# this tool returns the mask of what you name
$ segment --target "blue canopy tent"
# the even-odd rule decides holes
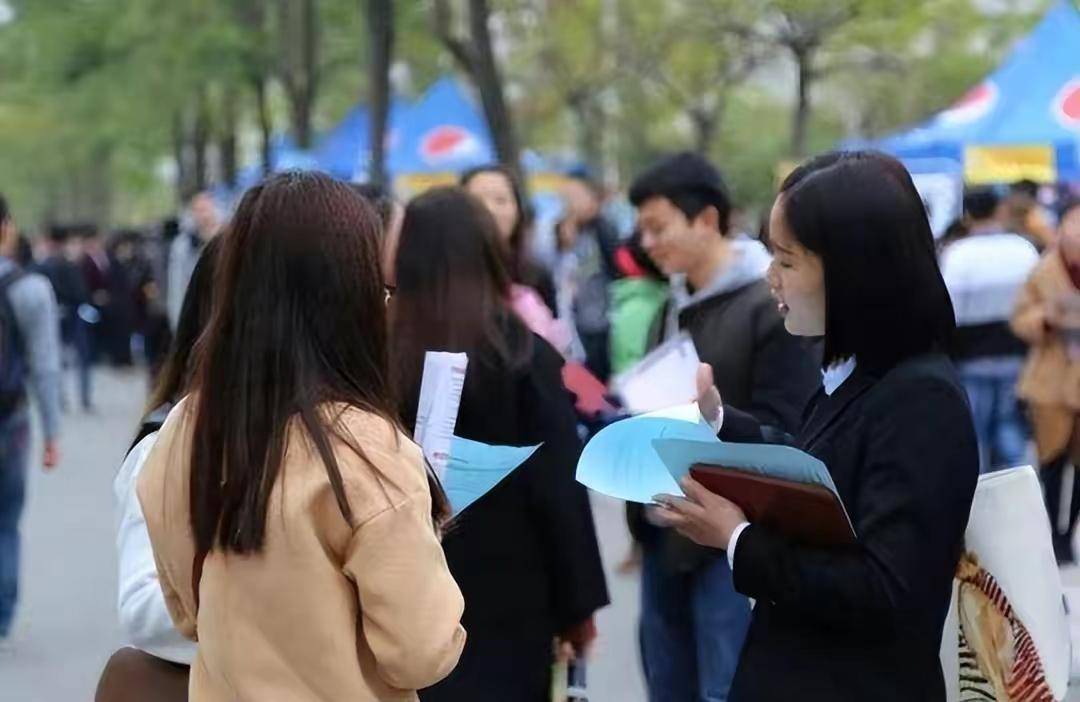
[[[313,149],[312,154],[320,169],[342,180],[361,181],[366,179],[370,155],[370,115],[366,106],[356,105],[346,115],[334,128],[322,135]],[[409,109],[409,105],[395,99],[390,108],[386,141],[388,147],[391,151],[398,139],[402,119]]]
[[[949,108],[912,129],[876,141],[871,145],[894,154],[906,162],[949,161],[962,166],[966,180],[976,183],[1008,182],[1028,178],[1038,181],[1080,181],[1080,13],[1070,0],[1060,0],[1027,38],[1022,41],[998,69]]]
[[[470,97],[454,78],[442,78],[432,85],[420,99],[403,112],[399,125],[399,138],[389,151],[388,170],[397,176],[428,175],[460,172],[469,168],[498,160],[484,115]]]

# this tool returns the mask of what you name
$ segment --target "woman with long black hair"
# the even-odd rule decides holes
[[[594,636],[593,613],[609,602],[587,492],[573,477],[580,449],[573,407],[561,381],[562,359],[554,349],[520,323],[508,303],[510,282],[497,248],[495,226],[484,206],[458,187],[428,191],[408,204],[395,262],[396,292],[390,308],[395,379],[401,388],[406,426],[415,421],[425,351],[466,352],[469,362],[455,434],[490,445],[541,446],[537,453],[457,519],[443,540],[448,562],[466,600],[464,623],[470,635],[459,666],[443,683],[421,693],[423,701],[500,700],[530,702],[550,699],[554,642],[558,640],[582,656]]]
[[[956,371],[945,354],[955,324],[951,302],[936,261],[934,242],[922,203],[907,171],[896,159],[870,151],[819,156],[794,171],[784,183],[771,215],[769,235],[775,255],[771,276],[788,331],[797,336],[824,337],[824,383],[807,410],[801,430],[789,441],[826,463],[851,520],[858,541],[850,546],[810,547],[760,524],[751,524],[738,506],[689,479],[682,484],[687,497],[660,496],[662,519],[699,544],[726,550],[737,590],[757,602],[730,696],[736,702],[787,700],[927,702],[946,699],[939,654],[943,628],[978,474],[979,456],[970,408]],[[720,438],[735,441],[779,440],[779,433],[720,401],[706,366],[698,379],[704,413],[722,422]]]
[[[199,343],[189,395],[167,418],[138,482],[138,496],[146,516],[166,603],[179,631],[200,643],[191,671],[190,695],[196,700],[402,700],[445,677],[456,664],[464,643],[461,595],[448,570],[437,533],[446,509],[445,498],[426,470],[422,455],[401,429],[388,372],[386,289],[380,272],[380,225],[370,206],[346,185],[312,172],[275,175],[245,194],[221,244],[210,323]]]

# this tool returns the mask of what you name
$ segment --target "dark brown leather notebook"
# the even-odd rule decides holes
[[[714,465],[696,464],[690,468],[690,475],[710,491],[731,500],[742,509],[750,523],[766,526],[784,535],[797,543],[813,546],[835,546],[855,543],[856,538],[840,499],[826,487],[793,482]]]

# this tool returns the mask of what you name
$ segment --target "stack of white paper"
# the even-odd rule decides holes
[[[613,389],[631,414],[641,414],[690,402],[697,398],[696,376],[700,360],[692,339],[688,334],[683,333],[656,348],[637,364],[614,379],[612,383]]]
[[[466,353],[426,352],[413,439],[422,449],[425,456],[439,478],[443,479],[450,456],[452,443],[468,362]]]

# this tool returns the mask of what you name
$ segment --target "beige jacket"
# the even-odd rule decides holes
[[[1068,446],[1074,429],[1075,417],[1080,411],[1080,363],[1070,361],[1062,335],[1048,324],[1047,310],[1051,303],[1074,289],[1059,251],[1053,247],[1046,253],[1021,292],[1012,321],[1012,330],[1030,345],[1029,356],[1018,385],[1018,395],[1030,405],[1034,431],[1041,461],[1045,462],[1059,454]]]
[[[245,701],[348,702],[417,700],[415,691],[438,682],[453,670],[464,646],[463,599],[451,575],[430,518],[430,496],[420,449],[381,419],[355,409],[342,410],[341,421],[377,468],[376,472],[342,444],[336,454],[356,526],[350,528],[342,516],[319,457],[297,425],[290,430],[288,450],[270,504],[262,553],[244,556],[213,551],[205,560],[197,614],[192,584],[194,549],[188,506],[192,412],[182,403],[170,415],[138,481],[138,496],[145,514],[166,603],[180,632],[200,642],[189,685],[193,702]]]

